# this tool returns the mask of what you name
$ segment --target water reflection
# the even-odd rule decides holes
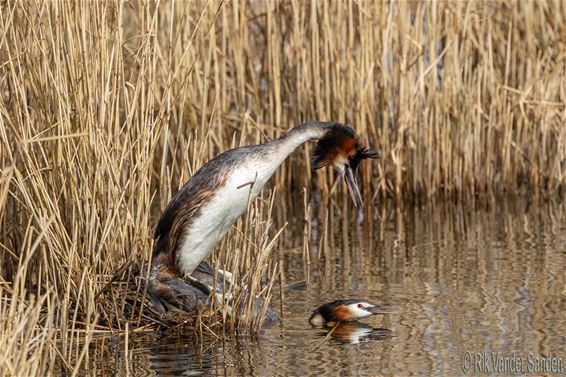
[[[369,325],[359,322],[345,322],[340,324],[334,329],[328,329],[328,331],[322,333],[325,338],[330,335],[335,340],[345,344],[357,344],[361,342],[376,341],[384,340],[392,337],[392,331],[384,328],[375,328]]]
[[[116,374],[127,369],[139,376],[150,370],[157,375],[190,375],[197,373],[208,375],[313,375],[318,374],[369,375],[420,374],[431,370],[450,375],[461,374],[461,356],[466,351],[543,356],[551,353],[566,360],[566,290],[565,286],[566,238],[566,213],[562,202],[530,204],[520,200],[495,200],[488,203],[453,206],[449,203],[441,203],[420,208],[400,210],[388,209],[366,213],[364,222],[355,225],[358,214],[350,214],[345,220],[326,223],[324,219],[341,218],[343,206],[333,202],[319,207],[317,238],[313,243],[310,265],[304,265],[301,255],[302,223],[297,229],[297,238],[289,235],[276,256],[283,271],[281,297],[274,298],[273,307],[282,311],[282,324],[264,331],[256,338],[234,336],[221,339],[209,335],[199,339],[188,335],[133,339],[128,357],[121,352],[123,345],[118,344],[115,351],[106,344],[97,343],[93,349],[87,374]],[[320,303],[344,297],[362,297],[375,302],[394,306],[398,313],[370,318],[352,328],[344,327],[316,350],[311,349],[327,333],[309,326],[308,317]],[[390,329],[391,333],[383,338],[377,329]],[[307,283],[297,286],[288,284],[303,280]]]

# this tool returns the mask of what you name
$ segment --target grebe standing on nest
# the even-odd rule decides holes
[[[309,122],[296,127],[277,139],[263,144],[232,149],[215,157],[200,168],[173,197],[159,219],[154,236],[155,242],[149,288],[149,296],[155,308],[161,312],[172,307],[187,311],[199,310],[207,301],[214,278],[214,270],[204,261],[210,254],[213,248],[224,236],[231,226],[245,211],[249,200],[255,200],[265,184],[287,157],[300,146],[309,140],[320,139],[313,153],[313,168],[318,169],[330,164],[343,175],[355,206],[362,201],[356,178],[357,167],[362,160],[380,156],[376,152],[366,149],[350,127],[338,123],[324,122]],[[220,278],[219,283],[225,282],[231,280]]]

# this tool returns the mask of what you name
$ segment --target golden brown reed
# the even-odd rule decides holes
[[[74,374],[88,355],[88,341],[97,332],[133,331],[148,315],[138,309],[143,303],[143,279],[151,254],[152,226],[174,191],[206,160],[232,146],[265,142],[305,119],[333,120],[352,124],[372,148],[383,152],[382,160],[362,167],[362,184],[367,201],[386,196],[409,200],[447,194],[462,198],[484,193],[517,192],[524,188],[536,193],[552,193],[563,187],[566,152],[565,102],[566,12],[564,1],[540,2],[257,2],[239,1],[83,2],[4,1],[0,10],[0,373],[19,371],[37,374],[53,371],[55,360]],[[332,172],[311,181],[308,145],[280,170],[272,182],[278,189],[278,202],[260,200],[225,240],[213,260],[233,273],[240,284],[268,299],[277,269],[268,253],[275,245],[275,230],[288,220],[288,214],[303,211],[303,202],[290,200],[285,193],[316,184],[326,199],[337,189]],[[130,298],[114,294],[112,278],[132,287]],[[319,215],[325,227],[337,213],[334,206]],[[319,253],[329,246],[326,231],[320,238]],[[313,216],[309,204],[305,204],[307,224]],[[133,266],[140,266],[141,276],[135,276]],[[312,237],[305,227],[305,241]]]

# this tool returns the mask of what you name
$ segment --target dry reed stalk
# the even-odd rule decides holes
[[[302,253],[303,267],[306,284],[310,284],[310,257],[311,249],[310,251],[311,233],[312,226],[311,215],[311,207],[309,203],[306,189],[303,189],[304,220],[303,229],[303,248]]]
[[[124,329],[128,320],[140,324],[162,323],[144,308],[144,280],[128,269],[125,286],[133,287],[125,296],[112,292],[96,297],[123,264],[129,262],[147,272],[151,254],[152,228],[161,209],[189,176],[208,159],[231,146],[263,142],[308,119],[339,120],[353,125],[368,144],[382,152],[384,158],[361,169],[365,201],[386,197],[409,200],[447,194],[461,200],[480,194],[529,192],[550,195],[564,187],[566,155],[565,59],[566,11],[564,2],[364,2],[352,1],[327,2],[167,1],[157,2],[74,2],[10,1],[0,4],[0,284],[3,288],[3,311],[22,306],[31,315],[16,318],[20,335],[36,331],[46,342],[32,350],[37,357],[22,359],[32,345],[13,342],[4,366],[44,372],[60,354],[64,364],[76,372],[87,346],[76,330],[95,328],[100,318],[109,331]],[[274,235],[303,205],[286,193],[312,185],[309,169],[309,147],[291,157],[272,181],[281,199],[268,212],[261,200],[222,243],[219,255],[241,249],[242,255],[219,260],[249,292],[259,292],[273,283],[274,261],[268,258]],[[328,235],[345,230],[350,218],[337,224],[331,219],[350,216],[333,173],[320,172],[315,179],[329,211],[322,216]],[[333,236],[324,239],[324,255],[335,253]],[[36,300],[23,293],[35,291]],[[262,294],[269,299],[270,287]]]
[[[44,375],[53,370],[52,360],[56,359],[57,355],[49,344],[55,337],[53,322],[55,313],[54,296],[48,292],[38,297],[26,296],[26,293],[18,290],[11,291],[0,286],[0,345],[0,375]]]
[[[277,264],[272,261],[270,255],[285,227],[285,225],[272,236],[272,213],[275,201],[275,192],[272,192],[268,200],[259,197],[255,203],[249,203],[247,212],[243,219],[239,220],[232,231],[227,235],[226,240],[212,258],[213,264],[217,269],[221,269],[230,273],[230,289],[223,293],[221,309],[222,322],[227,323],[231,329],[237,328],[254,332],[258,331],[262,326],[263,320],[271,298],[271,293],[278,269]],[[255,297],[262,298],[262,303],[260,307],[256,306]],[[237,315],[230,315],[230,313],[237,313]]]

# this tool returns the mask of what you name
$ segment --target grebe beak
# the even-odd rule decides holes
[[[356,171],[351,168],[350,166],[346,166],[344,170],[344,177],[348,190],[353,202],[355,207],[357,207],[359,202],[360,206],[363,203],[362,198],[359,188],[356,176]]]
[[[344,178],[348,187],[349,192],[355,206],[361,205],[363,202],[357,179],[357,169],[361,161],[365,159],[376,159],[382,156],[378,152],[371,150],[367,149],[363,146],[359,146],[354,156],[350,157],[348,163],[344,167]]]
[[[389,314],[396,313],[396,311],[392,308],[388,306],[384,305],[376,305],[373,307],[368,308],[365,310],[367,310],[373,314]]]

